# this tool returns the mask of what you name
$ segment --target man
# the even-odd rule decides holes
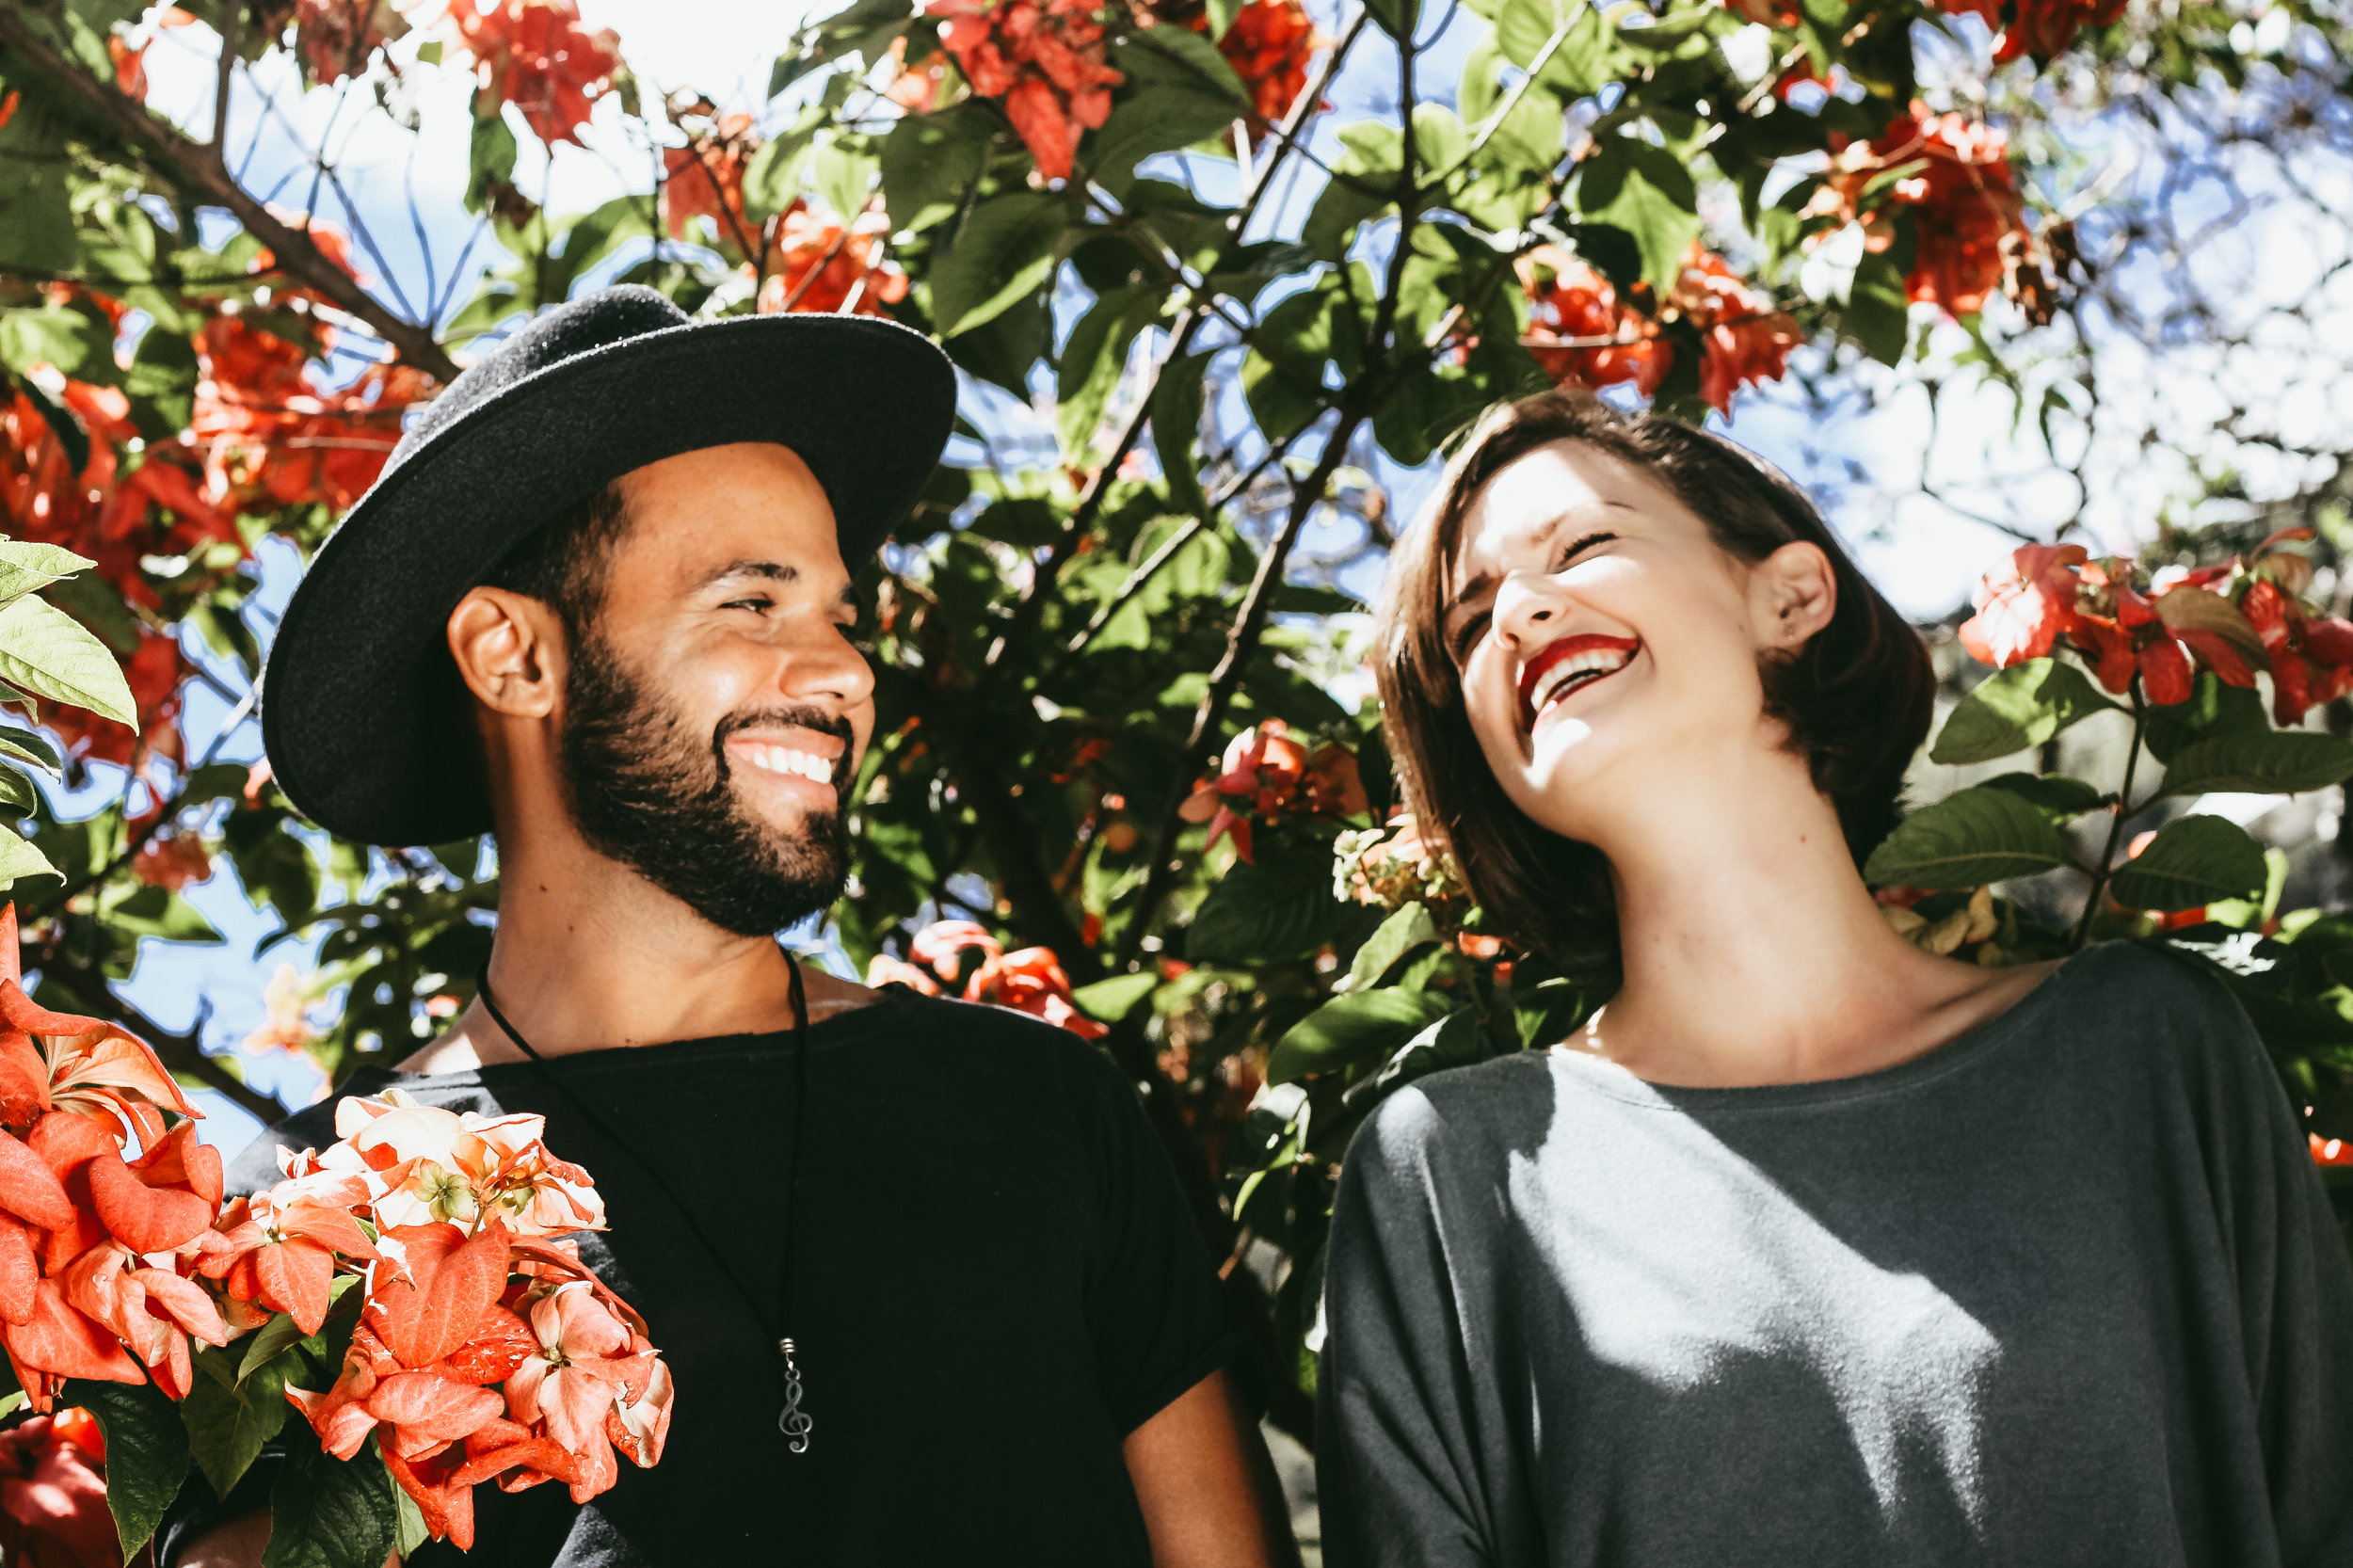
[[[843,798],[873,723],[872,674],[852,644],[851,574],[909,506],[946,441],[955,393],[947,361],[919,334],[875,320],[780,315],[695,325],[652,292],[619,288],[548,313],[461,376],[407,436],[385,476],[322,552],[284,616],[268,671],[263,723],[277,777],[294,802],[327,827],[379,844],[434,843],[495,830],[502,883],[488,995],[397,1072],[363,1070],[346,1092],[401,1088],[450,1109],[543,1112],[550,1146],[597,1177],[611,1228],[583,1252],[648,1320],[676,1380],[667,1452],[583,1508],[553,1484],[512,1495],[478,1487],[475,1561],[510,1565],[796,1563],[1272,1564],[1292,1561],[1264,1449],[1223,1370],[1238,1345],[1166,1162],[1114,1067],[1074,1036],[1019,1016],[806,974],[806,1029],[796,1033],[795,968],[773,935],[830,904],[847,874]],[[166,1566],[256,1563],[268,1528],[262,1480],[169,1531]],[[232,1172],[232,1190],[275,1180],[275,1150],[331,1141],[329,1107],[274,1128]],[[460,1560],[434,1544],[415,1563]]]

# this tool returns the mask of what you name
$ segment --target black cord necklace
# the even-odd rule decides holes
[[[792,1454],[807,1452],[814,1421],[801,1407],[803,1385],[794,1339],[784,1330],[792,1323],[799,1188],[808,1104],[808,1013],[802,974],[794,955],[785,950],[790,974],[790,1000],[793,1017],[795,1096],[793,1144],[790,1159],[778,1320],[772,1326],[756,1295],[744,1285],[699,1223],[695,1209],[679,1195],[658,1169],[554,1072],[552,1065],[534,1048],[498,1005],[488,980],[487,964],[477,978],[477,993],[494,1022],[539,1069],[548,1081],[562,1092],[602,1136],[638,1163],[685,1221],[688,1229],[776,1348],[781,1380],[781,1405],[776,1424]]]

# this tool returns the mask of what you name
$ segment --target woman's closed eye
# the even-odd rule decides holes
[[[1549,570],[1556,572],[1564,569],[1585,552],[1602,544],[1616,540],[1620,536],[1611,532],[1597,532],[1574,539],[1557,552]]]

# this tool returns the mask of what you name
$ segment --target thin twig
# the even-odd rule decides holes
[[[407,362],[445,382],[456,378],[457,368],[425,326],[401,318],[327,258],[310,235],[280,220],[231,178],[214,151],[195,141],[53,48],[18,6],[0,4],[0,41],[18,54],[56,89],[74,98],[80,107],[104,119],[137,152],[159,165],[176,183],[193,189],[206,203],[227,208],[273,255],[277,266],[367,324]]]

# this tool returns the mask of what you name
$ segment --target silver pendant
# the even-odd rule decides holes
[[[795,1347],[792,1338],[785,1337],[779,1341],[779,1349],[784,1360],[785,1375],[785,1401],[778,1419],[778,1431],[788,1438],[788,1450],[796,1455],[808,1451],[814,1419],[800,1409],[803,1391],[802,1380],[795,1358]]]

